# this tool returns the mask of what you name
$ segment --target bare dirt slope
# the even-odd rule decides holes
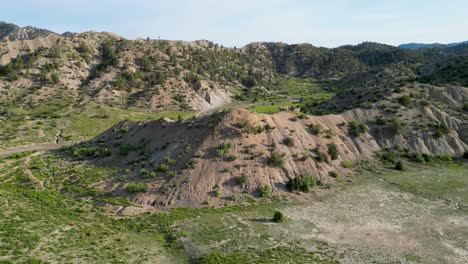
[[[132,181],[144,181],[149,187],[148,192],[134,196],[134,201],[140,204],[150,206],[184,205],[197,206],[208,202],[217,204],[233,197],[243,198],[247,195],[259,196],[263,186],[270,186],[273,194],[286,194],[286,184],[289,179],[299,176],[314,176],[322,185],[333,184],[337,178],[330,176],[330,171],[336,171],[341,179],[352,170],[343,167],[342,162],[372,159],[376,151],[397,144],[420,153],[446,153],[459,155],[468,148],[466,142],[460,139],[455,129],[436,139],[430,132],[422,131],[419,136],[411,130],[402,134],[390,136],[392,128],[371,127],[369,133],[363,133],[358,136],[350,136],[350,122],[357,120],[371,120],[381,113],[375,109],[365,110],[358,109],[338,115],[307,116],[292,112],[282,112],[271,115],[259,114],[243,109],[237,108],[225,113],[221,113],[180,123],[167,119],[132,122],[128,121],[117,125],[97,137],[93,142],[111,150],[112,155],[99,161],[99,163],[116,165],[127,169],[126,173]],[[114,183],[107,185],[118,193],[126,193],[126,184]],[[330,152],[330,145],[336,145],[339,155],[334,161]],[[309,125],[320,125],[320,133],[314,134]],[[280,162],[276,165],[270,158],[276,154]],[[239,176],[244,176],[246,180],[239,180]],[[321,161],[319,155],[324,156]]]

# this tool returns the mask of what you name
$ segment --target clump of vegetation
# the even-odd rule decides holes
[[[222,191],[220,187],[216,187],[215,192],[214,190],[215,194],[215,197],[221,197],[222,193]]]
[[[111,156],[111,152],[108,148],[104,147],[96,146],[76,146],[72,148],[72,155],[75,157],[81,158],[88,157],[96,158],[101,157],[99,158]]]
[[[441,123],[436,123],[431,125],[434,132],[433,135],[434,137],[439,138],[445,134],[449,133],[450,131],[448,127],[445,124]]]
[[[146,184],[147,183],[141,182],[132,182],[128,184],[127,188],[128,192],[132,193],[136,193],[147,192],[148,188]]]
[[[330,139],[331,138],[335,136],[336,135],[334,131],[330,129],[325,130],[324,132],[326,136],[326,138]]]
[[[287,137],[283,139],[283,144],[289,147],[293,147],[295,143],[294,144],[294,139],[290,137]]]
[[[398,170],[402,171],[404,170],[404,166],[402,162],[403,161],[397,161],[395,165],[395,169]]]
[[[271,153],[270,157],[269,158],[268,156],[266,161],[269,166],[275,167],[279,167],[283,166],[284,162],[284,159],[286,154],[285,153],[275,152],[275,151]]]
[[[360,123],[357,121],[351,121],[349,127],[349,131],[351,135],[351,136],[355,137],[359,137],[362,133],[364,133],[368,132],[369,128],[368,129],[367,125]]]
[[[245,184],[248,180],[248,176],[246,174],[242,174],[238,176],[235,179],[238,184]]]
[[[275,211],[272,221],[276,223],[281,223],[285,221],[285,217],[283,213],[279,211]]]
[[[260,195],[261,197],[266,198],[270,196],[272,191],[271,187],[268,185],[264,185],[266,186],[261,186],[259,189]]]
[[[286,188],[290,191],[296,191],[309,192],[310,188],[308,187],[312,186],[316,186],[318,184],[317,183],[316,179],[312,176],[298,176],[300,177],[296,177],[289,179],[289,180],[286,184]]]
[[[238,157],[234,154],[230,154],[226,156],[225,159],[226,161],[231,162],[236,160],[237,158]]]
[[[123,126],[120,128],[120,132],[123,133],[124,133],[128,132],[129,128],[128,126]]]
[[[144,178],[154,178],[156,175],[157,174],[153,171],[148,170],[144,168],[143,167],[140,171],[140,175]]]
[[[184,147],[184,150],[183,151],[185,154],[190,152],[192,149],[191,145],[190,144],[186,144]]]
[[[399,119],[398,118],[394,118],[392,121],[392,127],[395,134],[401,134],[402,130],[402,125]]]
[[[412,104],[412,100],[410,96],[408,95],[403,95],[397,98],[398,103],[402,105],[407,107],[411,105]]]
[[[156,171],[163,172],[168,172],[169,170],[169,166],[165,164],[160,164],[156,166],[155,169]]]
[[[319,162],[324,162],[328,159],[327,158],[323,152],[322,152],[318,146],[314,149],[314,151],[316,154],[316,160]]]
[[[338,172],[336,171],[331,171],[330,170],[329,175],[334,178],[338,178],[339,176]]]
[[[224,142],[218,147],[217,152],[217,156],[221,158],[225,156],[230,148],[231,148],[231,143],[227,142]]]
[[[331,143],[327,144],[328,151],[327,152],[330,156],[331,159],[334,160],[338,159],[339,153],[339,151],[336,144],[334,143]]]
[[[354,166],[353,162],[352,162],[348,160],[343,160],[341,164],[343,168],[353,168]]]
[[[321,130],[321,125],[319,124],[310,124],[309,123],[308,128],[310,132],[311,133],[315,135],[316,135],[320,134]]]

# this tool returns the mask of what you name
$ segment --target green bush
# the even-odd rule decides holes
[[[245,184],[248,180],[248,176],[245,174],[241,174],[241,175],[236,177],[235,179],[238,184]]]
[[[392,121],[392,127],[395,134],[401,134],[402,130],[402,125],[399,119],[398,118],[394,118]]]
[[[335,143],[330,143],[328,144],[327,145],[328,149],[327,153],[329,154],[331,159],[334,160],[338,159],[339,153],[337,146]]]
[[[443,154],[439,154],[437,157],[437,159],[440,159],[438,160],[446,162],[450,162],[452,161],[452,157],[446,153],[441,153]]]
[[[349,127],[349,131],[351,135],[351,136],[355,137],[359,137],[361,135],[359,134],[365,133],[368,131],[368,127],[364,124],[362,124],[356,121],[351,121]]]
[[[157,175],[156,174],[154,171],[150,171],[144,168],[143,167],[140,171],[140,175],[145,178],[153,178]]]
[[[123,126],[120,128],[120,132],[123,133],[124,133],[128,132],[129,128],[128,126]]]
[[[329,174],[330,176],[334,178],[338,178],[339,176],[338,172],[334,171],[330,171]]]
[[[286,155],[285,153],[273,152],[272,152],[270,156],[271,157],[267,157],[267,164],[270,166],[275,167],[279,167],[283,166],[284,162],[285,155]]]
[[[160,164],[155,167],[156,171],[163,172],[168,172],[169,170],[169,166],[165,164]]]
[[[283,139],[283,144],[289,147],[290,147],[294,146],[294,142],[293,138],[289,137],[287,137]]]
[[[316,160],[319,162],[324,162],[328,159],[327,158],[323,152],[321,151],[319,147],[316,147],[314,150],[314,151],[316,154]]]
[[[321,125],[319,124],[309,124],[308,126],[310,133],[315,134],[313,135],[318,135],[321,131]]]
[[[285,218],[284,214],[282,212],[276,211],[274,214],[272,221],[276,223],[280,223],[284,222]]]
[[[341,164],[343,168],[353,168],[354,166],[353,162],[352,162],[348,160],[343,160]]]
[[[397,161],[395,165],[395,169],[398,170],[402,171],[404,170],[404,166],[402,162],[403,161]]]
[[[329,139],[335,136],[336,135],[334,131],[330,129],[328,129],[323,132],[326,134],[326,138],[330,138]]]
[[[227,142],[224,142],[218,147],[217,152],[217,156],[220,157],[220,158],[225,156],[227,152],[231,147],[231,143]]]
[[[264,185],[266,186],[263,186],[259,188],[260,196],[265,198],[270,196],[272,191],[271,187],[268,185]]]
[[[290,191],[296,191],[309,192],[310,188],[308,187],[317,185],[317,182],[315,178],[311,176],[298,176],[300,177],[296,177],[289,179],[289,180],[286,184],[286,188]]]
[[[142,182],[132,182],[128,184],[127,188],[128,192],[133,193],[137,193],[146,192],[148,189],[146,183]]]
[[[215,190],[215,197],[221,197],[222,193],[222,191],[220,187],[217,187]]]
[[[402,105],[407,107],[411,105],[412,104],[412,100],[409,95],[403,95],[397,98],[398,103]]]

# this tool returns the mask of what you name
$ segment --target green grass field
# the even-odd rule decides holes
[[[302,101],[313,102],[321,102],[329,99],[335,95],[334,93],[326,91],[323,87],[327,84],[313,79],[289,77],[285,79],[268,93],[261,91],[254,90],[245,92],[243,96],[240,104],[255,112],[267,114],[271,114],[279,112],[281,107],[294,106],[300,106]]]

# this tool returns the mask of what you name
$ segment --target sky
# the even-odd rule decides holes
[[[112,32],[130,39],[145,37],[178,40],[193,40],[206,39],[231,47],[241,47],[250,42],[265,41],[277,41],[289,43],[310,43],[317,46],[334,47],[347,44],[357,44],[367,40],[394,45],[411,42],[432,43],[436,42],[447,43],[468,40],[468,0],[1,0],[0,20],[23,26],[29,25],[47,29],[60,33],[67,31],[80,32],[92,30]]]

